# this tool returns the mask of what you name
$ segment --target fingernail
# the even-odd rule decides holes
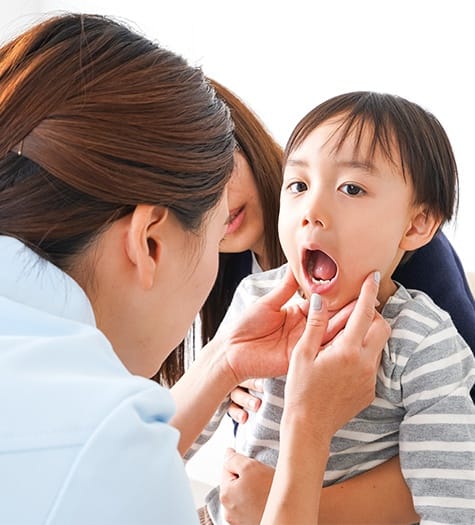
[[[381,275],[379,271],[375,271],[373,275],[374,279],[377,284],[379,284],[381,279]]]
[[[320,295],[316,293],[311,294],[310,305],[310,309],[313,311],[317,311],[321,310],[322,304],[322,300]]]

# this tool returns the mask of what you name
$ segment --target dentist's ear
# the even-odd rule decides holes
[[[436,216],[425,208],[421,206],[415,210],[407,229],[401,241],[400,246],[401,249],[407,251],[413,251],[427,244],[431,241],[441,224],[441,219]]]
[[[126,250],[129,260],[135,268],[138,280],[143,289],[147,290],[151,288],[154,282],[162,248],[161,243],[161,228],[166,221],[168,214],[168,209],[163,207],[150,205],[140,204],[135,209],[131,216],[130,224],[126,236]]]

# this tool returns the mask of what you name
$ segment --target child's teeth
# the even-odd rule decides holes
[[[326,284],[331,282],[331,280],[323,280],[312,278],[312,281],[316,284]]]

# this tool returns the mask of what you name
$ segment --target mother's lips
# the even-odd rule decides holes
[[[244,206],[233,209],[230,213],[226,222],[227,224],[225,235],[233,234],[240,226],[243,220],[244,216]]]

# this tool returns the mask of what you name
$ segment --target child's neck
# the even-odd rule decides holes
[[[377,297],[380,304],[378,305],[377,309],[380,313],[381,311],[388,300],[397,290],[397,286],[394,281],[390,278],[383,278],[380,283],[379,291]]]

